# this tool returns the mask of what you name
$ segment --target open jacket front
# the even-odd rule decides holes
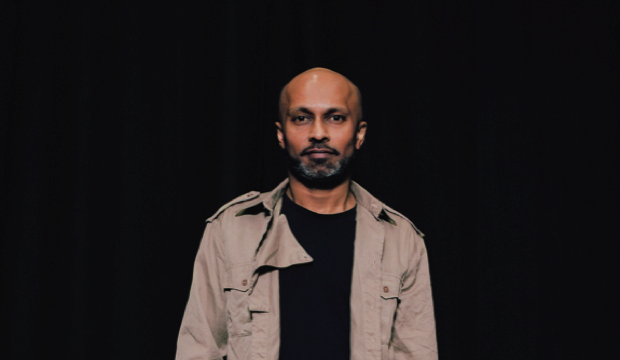
[[[250,192],[225,205],[209,219],[195,262],[192,287],[182,322],[178,341],[177,360],[196,359],[278,359],[280,339],[279,296],[278,269],[313,261],[290,232],[286,217],[280,214],[281,200],[289,183],[286,179],[275,189],[269,193]],[[353,181],[351,189],[357,201],[356,233],[350,303],[351,311],[351,359],[414,359],[426,360],[437,359],[435,325],[427,257],[422,235],[405,217],[383,204]]]

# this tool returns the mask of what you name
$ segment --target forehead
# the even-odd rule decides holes
[[[311,108],[320,108],[343,107],[351,109],[355,106],[356,97],[352,87],[346,79],[336,77],[324,74],[313,74],[293,80],[287,87],[288,108],[304,107]]]

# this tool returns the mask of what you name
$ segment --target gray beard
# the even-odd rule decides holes
[[[298,180],[308,188],[331,189],[343,183],[350,175],[355,159],[355,152],[349,156],[344,156],[341,160],[336,163],[328,163],[326,159],[319,159],[313,160],[308,164],[304,164],[300,159],[292,157],[287,149],[285,150],[288,161],[288,167],[291,174]]]

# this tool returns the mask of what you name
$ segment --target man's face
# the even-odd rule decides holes
[[[340,75],[321,72],[317,74],[302,75],[292,81],[286,88],[286,100],[282,109],[282,123],[277,123],[280,146],[287,152],[291,165],[291,172],[301,180],[318,181],[324,180],[344,174],[356,150],[360,148],[365,136],[366,123],[358,121],[358,100],[357,93],[347,80]]]

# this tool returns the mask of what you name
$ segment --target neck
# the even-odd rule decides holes
[[[289,186],[286,192],[293,202],[311,211],[321,214],[334,214],[343,212],[351,209],[356,205],[356,200],[354,196],[350,191],[350,177],[346,178],[342,183],[333,188],[327,189],[320,188],[320,189],[307,187],[293,176],[289,172]]]

